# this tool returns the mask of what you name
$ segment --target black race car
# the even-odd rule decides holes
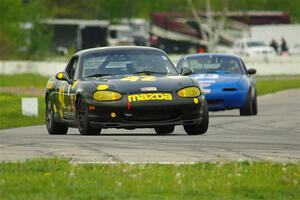
[[[173,132],[176,125],[183,125],[186,132],[190,135],[204,134],[208,130],[209,119],[207,103],[198,82],[192,78],[184,75],[192,73],[191,69],[187,68],[182,68],[180,73],[178,72],[164,52],[158,49],[145,47],[112,47],[108,48],[97,48],[80,51],[71,58],[64,72],[59,73],[49,79],[47,86],[45,98],[46,102],[46,124],[49,134],[66,134],[69,127],[77,127],[82,135],[95,135],[100,134],[102,128],[124,128],[128,129],[143,128],[154,128],[157,134],[168,134]]]

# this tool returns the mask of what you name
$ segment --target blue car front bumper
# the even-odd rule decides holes
[[[208,106],[210,111],[223,110],[229,109],[240,108],[245,104],[247,97],[248,91],[241,91],[237,90],[233,91],[218,91],[214,90],[213,93],[205,94],[206,99],[208,103]]]

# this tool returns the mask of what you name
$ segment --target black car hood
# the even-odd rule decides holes
[[[170,92],[175,92],[184,87],[193,86],[193,82],[191,78],[186,76],[178,76],[180,75],[172,76],[162,76],[160,75],[156,76],[150,75],[152,76],[144,75],[130,75],[125,76],[114,76],[96,77],[84,78],[83,81],[86,82],[91,82],[91,85],[94,85],[95,89],[100,85],[107,85],[109,90],[117,91],[126,94],[139,93],[147,91],[155,91]]]

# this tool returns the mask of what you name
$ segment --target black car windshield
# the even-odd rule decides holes
[[[239,59],[234,57],[228,56],[213,56],[207,55],[209,56],[200,56],[188,58],[180,62],[178,68],[187,67],[191,68],[193,69],[193,73],[197,74],[200,73],[207,73],[228,74],[241,74],[242,72],[241,65]]]
[[[146,50],[140,49],[138,50],[118,50],[93,53],[88,54],[83,56],[82,63],[82,77],[100,76],[119,75],[139,74],[170,75],[174,75],[178,74],[175,68],[166,56],[165,54],[159,51],[151,50]]]

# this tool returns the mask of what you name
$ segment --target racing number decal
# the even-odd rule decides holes
[[[136,76],[130,76],[126,77],[120,80],[123,81],[128,81],[132,82],[139,81],[156,81],[156,77],[154,76],[140,76],[142,77]]]
[[[156,78],[153,76],[146,76],[142,78],[141,77],[141,81],[156,81]]]
[[[138,78],[140,77],[134,76],[129,76],[120,80],[123,81],[127,81],[134,82],[140,79]]]

